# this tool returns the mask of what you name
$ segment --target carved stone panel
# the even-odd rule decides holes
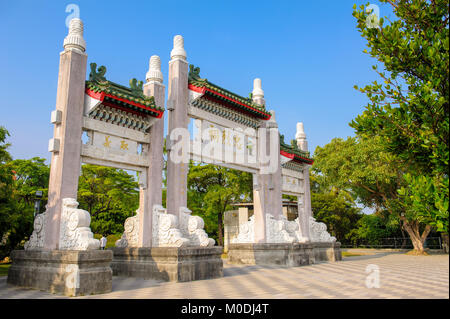
[[[90,227],[90,214],[86,211],[78,208],[78,202],[72,198],[64,198],[62,201],[62,209],[60,231],[59,249],[64,250],[85,250],[98,249],[100,246],[100,240],[94,239]]]

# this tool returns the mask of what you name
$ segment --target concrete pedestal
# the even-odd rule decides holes
[[[228,252],[228,262],[236,264],[263,265],[292,267],[312,264],[320,262],[333,262],[342,260],[342,256],[340,248],[341,244],[339,242],[333,243],[325,243],[319,242],[317,243],[308,243],[278,244],[272,243],[250,244],[230,244]]]
[[[115,276],[134,277],[149,279],[156,279],[168,281],[182,282],[223,277],[223,262],[221,258],[222,247],[215,247],[188,247],[184,248],[168,247],[140,248],[112,248],[114,255],[111,267]]]
[[[296,243],[292,244],[284,243],[263,243],[253,244],[229,244],[228,261],[235,264],[264,265],[270,265],[291,267],[312,264],[314,263],[314,259],[313,246],[308,243],[304,244]]]
[[[317,243],[312,243],[314,252],[315,262],[324,262],[331,261],[329,262],[341,261],[342,259],[342,255],[340,247],[341,247],[341,243],[339,242],[330,243],[316,242]]]
[[[79,251],[54,250],[48,251],[34,251],[16,250],[11,253],[12,263],[8,273],[7,283],[13,285],[25,288],[31,288],[58,294],[63,294],[69,296],[77,296],[106,293],[112,291],[112,272],[110,265],[112,258],[112,252],[99,250]]]

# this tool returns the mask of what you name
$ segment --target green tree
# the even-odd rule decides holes
[[[310,176],[311,194],[311,203],[313,214],[317,221],[325,223],[330,234],[343,244],[349,244],[351,236],[350,235],[356,226],[356,222],[362,217],[361,209],[357,207],[352,194],[344,189],[340,189],[330,184],[315,163],[312,167]]]
[[[17,211],[17,203],[13,200],[14,184],[14,174],[7,164],[12,158],[7,150],[10,144],[6,142],[6,138],[10,136],[8,131],[4,127],[0,126],[0,260],[9,255],[12,246],[10,241],[11,227],[13,217]]]
[[[434,227],[437,231],[448,235],[449,203],[448,191],[449,189],[449,179],[431,179],[426,176],[417,176],[407,173],[404,177],[407,185],[398,190],[401,199],[400,203],[403,207],[405,212],[405,220],[414,220],[418,221],[410,226],[406,223],[406,227],[419,227],[419,223],[425,223]],[[414,238],[412,242],[420,240],[418,238]],[[418,233],[414,232],[409,231],[409,233]]]
[[[374,213],[372,214],[364,215],[358,220],[356,224],[356,228],[351,231],[348,236],[354,243],[365,244],[369,244],[370,246],[382,244],[381,240],[382,238],[397,237],[399,234],[399,229],[398,224],[390,222],[378,214]]]
[[[329,232],[331,235],[336,237],[338,241],[344,244],[350,243],[350,235],[361,217],[360,209],[355,206],[352,198],[335,191],[331,191],[326,193],[311,193],[311,202],[313,214],[317,221],[322,222],[326,224]]]
[[[49,168],[45,163],[45,159],[36,157],[28,160],[21,159],[13,160],[7,150],[10,144],[5,142],[6,138],[9,134],[5,128],[0,127],[0,260],[8,256],[11,250],[20,248],[32,232],[35,195],[36,190],[41,190],[45,193],[42,200],[41,211],[45,208],[49,174]]]
[[[41,201],[41,212],[45,209],[45,205],[47,201],[50,169],[46,163],[44,158],[35,157],[29,160],[23,159],[19,159],[9,162],[8,165],[14,173],[14,181],[15,195],[19,202],[23,204],[26,207],[34,210],[35,193],[39,190],[43,192],[43,197]]]
[[[33,231],[34,211],[35,194],[37,190],[43,191],[43,196],[41,200],[40,212],[44,212],[47,201],[49,173],[49,166],[45,164],[45,159],[37,157],[30,159],[19,159],[8,162],[6,165],[13,174],[13,190],[11,200],[15,202],[14,209],[9,216],[9,230],[8,241],[10,250],[21,248],[24,243],[29,237]]]
[[[433,212],[427,211],[421,212],[420,216],[408,209],[398,191],[407,185],[404,176],[404,162],[385,149],[380,137],[374,138],[350,138],[343,140],[338,138],[334,139],[328,144],[323,147],[317,147],[315,153],[315,171],[319,174],[326,185],[350,192],[352,196],[365,206],[373,208],[377,211],[386,210],[392,217],[402,220],[402,225],[412,240],[415,250],[422,253],[424,249],[424,241],[432,229]]]
[[[93,165],[82,165],[82,173],[79,179],[78,196],[78,200],[80,204],[80,208],[87,210],[91,216],[91,228],[93,232],[108,235],[122,233],[124,223],[126,218],[134,215],[139,205],[139,187],[134,177],[123,170],[119,169]]]
[[[405,213],[399,216],[411,237],[416,251],[420,253],[423,249],[422,245],[426,232],[418,234],[422,224],[441,226],[442,233],[448,234],[448,215],[442,213],[448,200],[448,186],[449,129],[449,0],[428,1],[424,0],[379,0],[391,5],[397,20],[384,24],[384,19],[380,18],[378,28],[367,22],[370,14],[366,10],[367,6],[361,6],[358,11],[355,4],[353,15],[357,20],[357,28],[366,40],[369,51],[364,50],[383,65],[384,69],[380,72],[376,66],[373,67],[384,83],[375,82],[360,89],[370,100],[365,111],[350,123],[360,137],[379,137],[384,149],[393,154],[403,162],[402,173],[409,173],[408,186],[396,188],[404,202],[403,209]],[[424,199],[424,189],[434,192],[426,201],[427,205],[417,205],[419,198]]]
[[[252,191],[252,174],[210,164],[191,164],[188,176],[188,206],[193,212],[193,214],[199,215],[205,219],[205,229],[211,236],[217,240],[219,246],[223,246],[223,222],[224,212],[232,208],[231,204],[237,202],[250,200]]]
[[[11,145],[10,143],[6,143],[6,138],[10,135],[6,128],[2,126],[0,126],[0,164],[3,164],[11,160],[11,157],[8,151],[7,150],[10,146]]]

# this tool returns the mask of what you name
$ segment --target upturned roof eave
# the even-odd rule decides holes
[[[188,83],[189,89],[209,95],[214,97],[219,100],[223,100],[234,106],[240,110],[250,114],[248,115],[264,120],[269,120],[271,116],[270,113],[263,110],[257,108],[256,105],[250,104],[243,101],[242,102],[243,98],[237,95],[229,96],[221,93],[220,90],[226,91],[218,86],[218,90],[210,83],[202,83],[197,80],[190,80]],[[196,90],[195,88],[198,88],[202,90]],[[233,93],[227,93],[230,95]]]
[[[163,108],[156,106],[152,98],[145,100],[140,97],[136,96],[131,93],[125,92],[117,92],[114,87],[120,86],[122,90],[127,89],[127,88],[119,85],[110,81],[104,85],[100,85],[91,81],[86,81],[85,92],[87,94],[94,98],[99,99],[103,102],[106,97],[110,99],[121,107],[127,107],[135,112],[137,111],[154,117],[161,118],[164,112]]]
[[[291,149],[286,148],[288,147],[283,147],[283,145],[280,145],[280,154],[284,156],[289,155],[291,156],[286,156],[292,158],[293,161],[310,164],[311,166],[314,162],[314,160],[308,157],[297,154],[298,153]]]

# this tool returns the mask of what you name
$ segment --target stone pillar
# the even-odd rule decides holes
[[[230,226],[229,226],[225,224],[224,227],[223,245],[223,249],[224,253],[227,253],[228,251],[228,247],[230,239],[229,238]]]
[[[278,126],[275,119],[275,111],[270,111],[272,115],[270,120],[263,122],[258,130],[259,145],[258,149],[260,162],[265,157],[270,156],[271,160],[275,160],[276,167],[275,172],[271,170],[267,170],[261,167],[259,173],[254,176],[254,200],[255,222],[255,243],[263,243],[267,242],[266,225],[266,214],[271,214],[278,220],[282,214],[281,175],[281,164],[279,158],[280,154],[279,143]],[[253,102],[260,105],[265,105],[264,94],[261,84],[261,79],[254,79],[254,85],[252,93]],[[270,139],[272,134],[276,134],[276,144],[273,150]],[[261,146],[265,139],[265,150]],[[267,167],[270,164],[260,164]]]
[[[253,196],[254,218],[254,228],[255,243],[266,243],[266,215],[265,217],[267,203],[269,183],[268,175],[258,173],[253,175]],[[262,89],[261,80],[262,79],[256,78],[253,83],[252,99],[254,103],[261,105],[265,105],[264,92]],[[264,134],[262,130],[258,130],[258,140],[260,141],[262,134]],[[261,148],[258,146],[258,158],[261,158]],[[262,127],[266,127],[263,123]],[[266,146],[267,144],[267,137],[266,139]]]
[[[254,220],[254,243],[266,243],[266,220],[264,208],[264,187],[261,180],[258,180],[258,174],[254,174],[253,177],[254,183],[253,188]]]
[[[146,174],[145,182],[140,187],[140,214],[138,247],[152,247],[152,215],[154,205],[162,205],[162,182],[163,160],[164,126],[164,116],[154,122],[150,130],[150,136],[148,154],[150,165],[142,174]],[[153,96],[155,100],[155,104],[159,107],[164,107],[165,93],[165,87],[163,84],[163,77],[161,71],[161,62],[159,56],[154,55],[150,59],[149,66],[149,70],[146,75],[146,83],[143,89],[144,95],[149,96]]]
[[[238,210],[238,216],[239,220],[238,224],[240,225],[248,222],[249,216],[248,208],[246,207],[239,207]]]
[[[303,170],[305,189],[305,203],[304,205],[307,218],[309,225],[309,217],[313,216],[312,212],[311,201],[310,186],[310,182],[309,173],[310,165],[305,165],[305,166]]]
[[[272,115],[270,121],[269,119],[267,127],[270,131],[270,134],[277,135],[276,144],[274,149],[270,148],[270,154],[276,154],[276,159],[277,159],[275,172],[270,173],[269,178],[269,188],[268,209],[265,213],[269,213],[275,217],[275,219],[280,219],[283,214],[282,211],[282,177],[280,155],[280,147],[278,127],[275,117],[275,111],[270,111]]]
[[[310,185],[309,171],[310,165],[304,165],[303,171],[304,185],[304,194],[302,202],[302,207],[298,206],[299,218],[300,223],[301,223],[300,227],[302,231],[302,235],[309,240],[310,238],[309,223],[309,219],[312,215]],[[306,139],[306,135],[304,129],[303,123],[299,122],[297,125],[297,131],[295,136],[299,149],[303,151],[308,151],[308,144]],[[300,198],[297,199],[300,200]]]
[[[304,241],[309,241],[310,239],[309,222],[309,213],[305,208],[305,194],[302,195],[297,197],[298,213],[299,229],[302,237]]]
[[[54,130],[54,137],[50,141],[48,150],[52,152],[48,196],[46,231],[43,245],[46,250],[59,249],[60,224],[63,198],[77,198],[78,181],[81,168],[82,123],[86,74],[87,56],[85,52],[85,42],[83,38],[83,22],[79,19],[71,19],[68,36],[64,39],[64,50],[60,55],[60,61],[56,105],[56,110],[52,115],[52,121],[55,125]]]
[[[168,118],[168,135],[166,139],[166,145],[168,158],[167,165],[167,212],[174,215],[179,216],[180,207],[187,207],[187,184],[188,162],[175,162],[171,159],[173,150],[172,149],[173,145],[181,142],[181,136],[174,140],[170,140],[170,136],[174,129],[185,128],[187,133],[188,123],[187,109],[188,99],[188,63],[186,60],[186,53],[184,49],[184,38],[180,35],[174,36],[174,47],[171,53],[171,59],[169,65],[168,104],[167,102]],[[188,152],[188,150],[183,151]]]
[[[288,207],[282,207],[282,211],[284,218],[285,216],[287,220],[288,216]]]

